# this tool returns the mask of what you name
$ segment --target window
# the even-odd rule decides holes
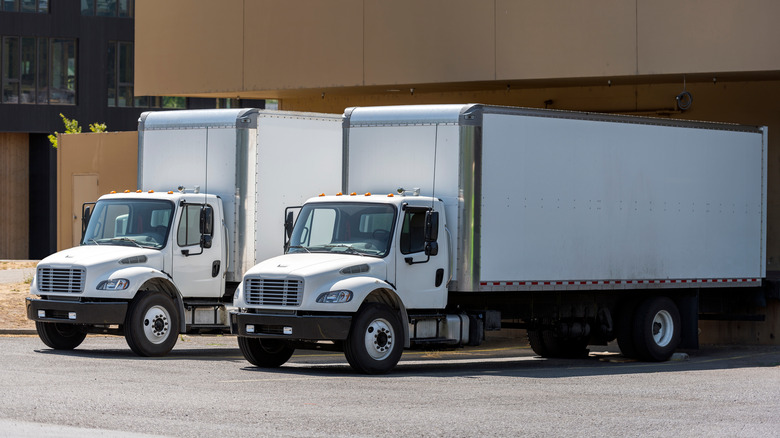
[[[180,247],[196,245],[200,244],[201,235],[200,230],[200,223],[201,209],[206,208],[208,209],[212,207],[198,204],[187,204],[184,209],[178,228],[177,235],[177,243]]]
[[[407,210],[405,214],[400,237],[400,249],[403,254],[409,254],[424,251],[425,247],[425,222],[426,210]]]
[[[2,62],[0,69],[2,73],[2,103],[47,104],[76,105],[76,39],[55,39],[28,37],[7,36],[2,38],[2,45],[0,51]]]
[[[65,104],[74,105],[76,92],[76,47],[75,40],[61,39],[52,39],[50,43],[51,63],[51,72],[49,94],[49,100],[51,104]]]
[[[133,43],[129,42],[116,42],[110,41],[108,47],[107,65],[108,83],[108,106],[115,107],[131,107],[135,106],[133,91],[134,77],[134,64]]]
[[[129,18],[133,17],[134,5],[134,0],[81,0],[81,15],[86,16],[112,17]]]
[[[18,12],[41,13],[48,13],[49,9],[49,0],[0,0],[0,10],[8,12]]]

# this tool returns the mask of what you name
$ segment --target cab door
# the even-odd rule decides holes
[[[214,226],[214,209],[210,204],[184,203],[180,206],[181,212],[178,223],[174,225],[173,234],[173,279],[183,297],[214,298],[221,297],[224,293],[224,283],[223,279],[225,267],[222,258],[222,231]],[[204,215],[207,223],[203,224],[209,233],[202,233],[201,219]],[[211,214],[201,214],[203,210],[210,210]],[[208,237],[203,238],[204,234]]]
[[[396,251],[395,285],[407,308],[414,309],[441,309],[445,307],[447,302],[447,283],[449,274],[448,247],[443,214],[439,219],[439,226],[440,232],[437,240],[438,248],[438,255],[426,255],[425,225],[426,215],[431,209],[427,207],[414,207],[406,205],[401,213],[398,226],[400,230],[397,234]]]

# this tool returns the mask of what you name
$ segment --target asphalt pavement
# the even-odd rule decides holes
[[[262,369],[253,366],[242,357],[233,336],[184,336],[168,357],[143,358],[133,355],[121,337],[89,336],[82,346],[71,352],[52,351],[35,336],[0,337],[3,350],[0,361],[0,436],[137,436],[246,437],[268,436],[297,437],[386,437],[411,436],[460,437],[612,436],[759,437],[776,436],[780,426],[780,347],[706,348],[690,354],[688,360],[652,363],[626,361],[608,347],[594,350],[587,359],[548,360],[537,357],[528,347],[493,339],[482,346],[441,352],[406,351],[396,369],[384,376],[355,375],[341,353],[300,350],[282,368]]]

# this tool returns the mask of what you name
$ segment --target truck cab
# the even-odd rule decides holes
[[[159,193],[138,191],[103,195],[92,208],[85,209],[85,229],[81,245],[49,256],[39,263],[31,287],[31,294],[39,297],[27,299],[27,317],[35,321],[38,334],[44,343],[55,349],[71,349],[79,346],[88,333],[123,334],[132,350],[142,356],[157,356],[167,354],[176,342],[178,334],[206,329],[225,329],[227,320],[225,311],[219,316],[219,308],[225,299],[225,280],[227,245],[221,200],[216,196],[182,190]],[[202,319],[203,312],[212,316]]]
[[[385,373],[395,366],[404,348],[416,343],[460,344],[469,342],[469,315],[444,315],[447,304],[447,286],[451,273],[449,239],[442,200],[402,191],[397,194],[382,195],[360,194],[322,196],[308,200],[301,209],[294,226],[288,232],[289,239],[285,254],[260,263],[246,273],[233,301],[238,311],[231,313],[232,330],[245,357],[257,366],[279,366],[288,360],[295,348],[331,348],[343,351],[353,368],[364,373]]]

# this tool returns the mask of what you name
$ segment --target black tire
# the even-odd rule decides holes
[[[56,350],[72,350],[80,345],[86,337],[86,333],[82,331],[79,327],[73,324],[66,324],[46,322],[41,322],[35,321],[37,334],[46,346]]]
[[[634,345],[633,332],[633,322],[636,310],[636,302],[632,300],[624,303],[618,308],[617,323],[617,342],[623,356],[630,358],[636,358],[637,356],[636,349]]]
[[[166,294],[159,292],[144,291],[139,293],[131,303],[126,318],[124,328],[126,341],[133,352],[140,356],[149,357],[166,355],[176,344],[179,332],[179,315],[172,299]]]
[[[348,338],[344,344],[344,352],[348,362],[354,370],[367,374],[384,374],[393,369],[399,361],[403,351],[403,333],[401,324],[397,313],[384,304],[374,303],[363,304],[353,321]]]
[[[666,361],[671,357],[680,342],[680,319],[679,310],[672,300],[666,297],[653,297],[647,299],[637,308],[633,326],[633,339],[636,352],[638,358],[647,361]]]
[[[572,338],[563,338],[557,335],[554,330],[546,329],[537,329],[528,331],[528,338],[532,349],[537,355],[547,358],[579,358],[586,357],[590,351],[586,348],[588,343],[588,337]]]
[[[289,345],[288,341],[273,339],[262,339],[238,336],[238,344],[241,351],[246,360],[256,366],[266,368],[275,368],[279,367],[288,361],[294,352],[295,349]]]
[[[528,340],[531,348],[538,356],[543,357],[550,357],[550,352],[543,340],[542,329],[528,329],[527,334]]]

